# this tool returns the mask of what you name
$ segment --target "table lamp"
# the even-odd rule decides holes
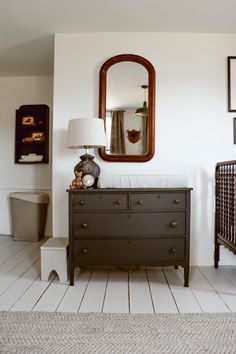
[[[106,146],[106,137],[103,119],[97,118],[77,118],[75,119],[69,120],[68,131],[68,147],[75,149],[83,148],[87,151],[84,155],[80,156],[81,161],[74,167],[75,178],[79,178],[83,187],[86,188],[96,188],[97,186],[98,178],[100,174],[100,167],[94,161],[94,156],[89,154],[88,151],[89,148],[93,148],[102,147]]]

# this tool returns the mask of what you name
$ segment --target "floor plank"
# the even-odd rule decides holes
[[[236,286],[236,266],[219,266],[218,270],[223,273],[226,278]]]
[[[20,277],[0,298],[0,310],[5,311],[10,310],[18,300],[25,292],[31,285],[35,280],[35,279],[39,277],[40,271],[40,262],[38,261],[32,265],[24,274],[24,276]]]
[[[68,287],[68,285],[57,283],[51,282],[48,287],[47,290],[42,296],[33,308],[32,311],[35,312],[55,312],[57,309]],[[44,282],[47,283],[49,282]]]
[[[150,291],[149,285],[147,281],[147,277],[145,269],[141,269],[138,271],[132,271],[129,273],[129,277],[130,299],[130,313],[154,313],[154,309],[151,296]]]
[[[102,312],[105,294],[109,272],[107,271],[98,270],[93,272],[90,279],[83,299],[81,305],[79,309],[79,312],[98,312],[98,313]]]
[[[0,245],[11,238],[11,236],[7,235],[0,235]]]
[[[236,312],[236,286],[227,278],[225,276],[222,272],[217,269],[215,269],[212,267],[200,267],[201,271],[203,275],[207,278],[212,287],[216,290],[218,294],[221,298],[225,304],[231,311]]]
[[[4,264],[10,257],[14,257],[15,256],[22,250],[28,247],[28,244],[16,244],[12,246],[14,247],[10,247],[4,251],[2,255],[0,257],[0,264]]]
[[[4,251],[8,248],[13,246],[14,242],[12,238],[8,238],[6,241],[0,244],[0,258],[3,253],[4,255]],[[1,261],[1,257],[0,259]]]
[[[27,258],[29,257],[29,255],[39,248],[39,245],[31,242],[24,248],[21,251],[14,255],[14,257],[9,257],[4,263],[0,264],[0,276],[2,277],[7,274],[11,271]],[[38,254],[39,254],[38,250],[37,253]]]
[[[8,246],[0,250],[0,264],[2,264],[5,262],[11,257],[15,255],[23,249],[28,246],[28,242],[15,242],[11,240],[9,240],[9,244],[8,241],[3,244],[4,245],[8,244],[6,245]]]
[[[0,265],[0,310],[14,311],[100,312],[135,313],[202,312],[236,312],[236,266],[221,266],[217,269],[210,267],[191,267],[189,288],[184,287],[183,271],[181,267],[177,270],[172,267],[160,268],[150,268],[130,271],[114,269],[98,270],[75,270],[75,285],[62,284],[57,281],[57,277],[47,282],[40,281],[40,245],[46,241],[34,242],[13,241],[11,237],[0,235],[0,254],[2,261]]]
[[[215,290],[209,283],[197,267],[192,267],[190,271],[190,280],[189,285],[194,295],[201,307],[204,313],[205,312],[210,313],[229,312],[228,308],[224,303]]]
[[[38,259],[39,261],[40,253],[39,249],[37,249],[29,255],[28,256],[25,260],[20,263],[18,267],[16,267],[10,272],[4,276],[0,278],[0,295],[2,294],[17,281],[19,277],[21,277]]]
[[[57,312],[78,312],[80,306],[89,281],[91,275],[91,271],[87,270],[83,270],[79,271],[79,269],[76,269],[75,273],[74,286],[68,286],[68,288],[62,300],[57,309]]]
[[[27,311],[27,312],[32,310],[37,302],[38,302],[40,298],[49,286],[51,284],[48,282],[44,282],[40,280],[39,276],[27,290],[14,305],[10,310],[11,311]]]
[[[165,269],[164,267],[164,272],[175,300],[177,306],[180,313],[198,313],[202,312],[202,310],[200,306],[189,287],[184,287],[184,280],[182,275],[179,269],[175,269],[172,267],[166,267]]]
[[[118,313],[129,313],[128,290],[129,292],[128,281],[128,271],[111,270],[109,276],[105,299],[104,303],[103,312]]]
[[[170,288],[167,282],[164,274],[162,268],[157,267],[159,268],[148,268],[147,271],[148,276],[149,280],[150,288],[152,295],[155,313],[178,313],[178,309],[172,293]]]

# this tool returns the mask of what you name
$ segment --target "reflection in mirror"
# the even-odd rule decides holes
[[[133,55],[122,55],[112,58],[105,63],[101,69],[100,74],[100,117],[104,119],[108,143],[105,149],[100,149],[100,154],[103,159],[110,161],[147,161],[152,158],[154,151],[154,112],[155,72],[151,64],[141,57]]]
[[[121,62],[111,66],[107,73],[106,114],[106,131],[108,144],[106,148],[106,153],[111,154],[142,155],[147,152],[146,139],[145,140],[146,130],[146,119],[147,113],[137,115],[136,111],[143,107],[144,102],[145,102],[143,85],[147,89],[148,75],[147,69],[137,63],[129,62]],[[141,132],[140,140],[134,144],[129,141],[127,132],[131,130],[140,130]]]

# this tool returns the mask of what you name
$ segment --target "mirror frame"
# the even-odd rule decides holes
[[[228,91],[228,112],[236,112],[236,106],[235,102],[236,92],[235,88],[236,89],[233,78],[236,74],[236,57],[234,56],[228,56],[227,59],[227,75],[228,83],[227,81]]]
[[[100,157],[105,161],[116,162],[146,162],[152,159],[155,151],[155,70],[152,64],[146,59],[140,56],[132,54],[122,54],[110,58],[103,64],[100,70],[100,76],[99,99],[99,117],[105,121],[106,113],[106,105],[107,83],[107,73],[110,67],[116,63],[128,61],[138,63],[146,68],[148,73],[148,118],[147,144],[147,153],[144,155],[111,155],[106,153],[105,148],[100,148],[98,149]]]

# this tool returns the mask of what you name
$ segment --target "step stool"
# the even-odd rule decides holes
[[[41,281],[48,281],[49,276],[52,271],[56,272],[59,278],[59,281],[64,282],[68,282],[67,260],[67,256],[68,238],[57,238],[51,237],[40,247],[41,253]]]

